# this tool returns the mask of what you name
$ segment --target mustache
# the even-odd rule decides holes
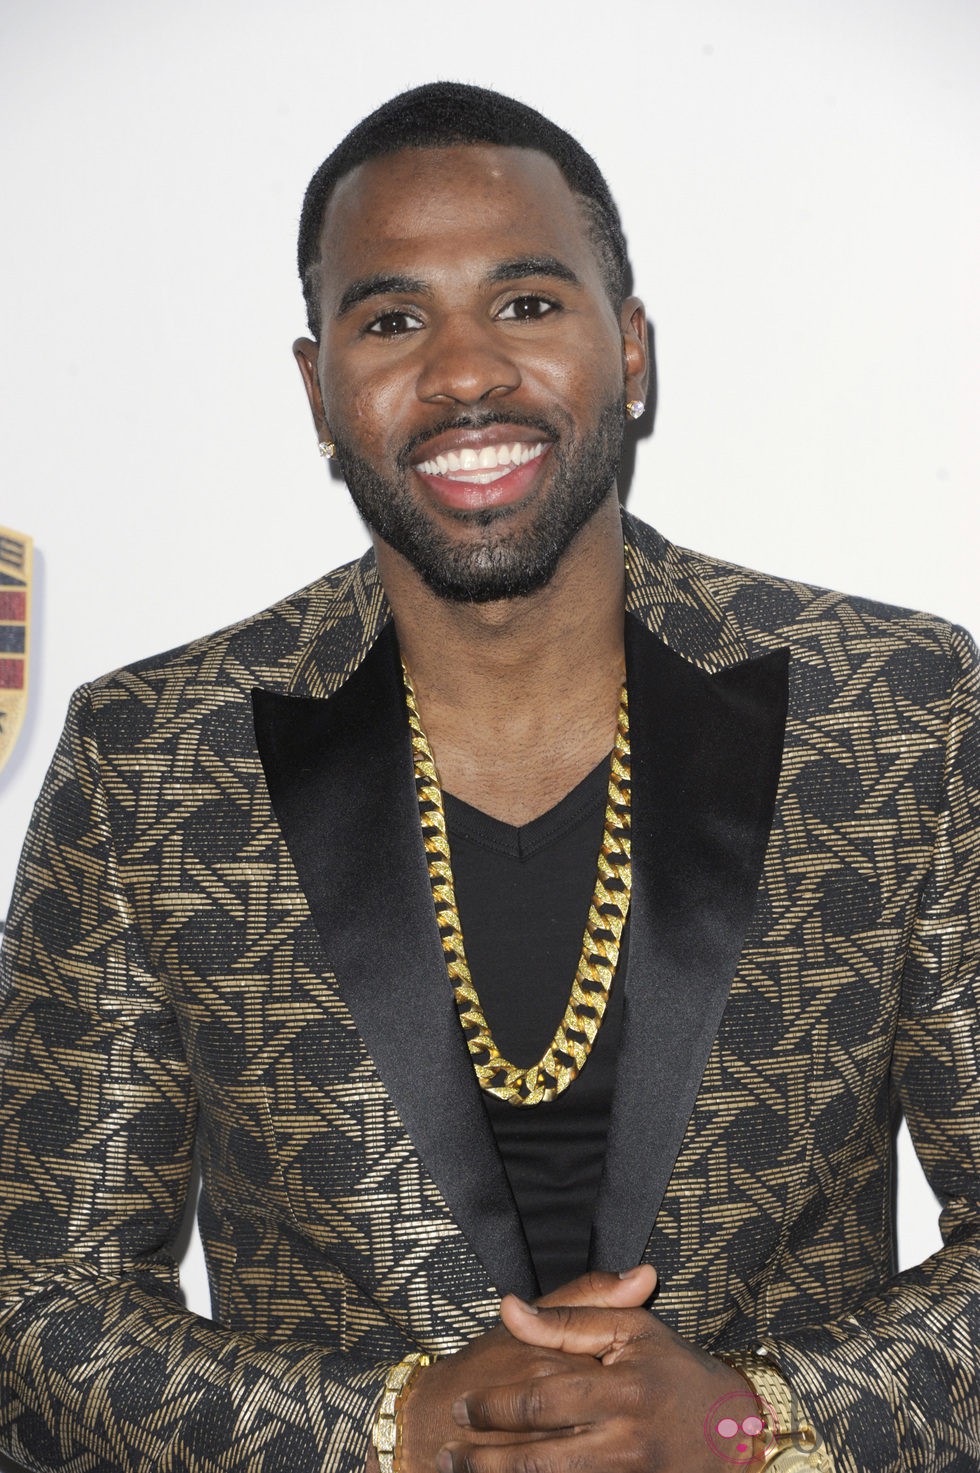
[[[481,412],[466,412],[448,417],[412,437],[397,454],[397,463],[401,469],[407,468],[411,457],[418,449],[448,431],[460,429],[482,429],[494,425],[515,425],[539,430],[552,441],[558,441],[561,429],[544,416],[534,415],[512,411],[506,413],[489,410]]]

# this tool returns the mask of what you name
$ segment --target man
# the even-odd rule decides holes
[[[481,90],[441,85],[396,98],[354,130],[310,183],[299,255],[313,336],[295,345],[322,453],[336,460],[371,531],[374,552],[242,625],[108,677],[78,693],[25,851],[4,959],[0,1325],[4,1446],[36,1468],[351,1469],[499,1473],[715,1468],[966,1469],[979,1465],[975,932],[980,760],[973,647],[942,621],[786,583],[682,552],[620,511],[615,482],[624,427],[650,397],[647,336],[614,206],[594,164],[568,136],[525,107]],[[914,1273],[894,1276],[890,1222],[890,1112],[899,1098],[945,1211],[946,1251]],[[171,1254],[197,1136],[214,1325],[182,1310]]]

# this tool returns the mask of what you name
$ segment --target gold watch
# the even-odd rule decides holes
[[[756,1401],[763,1429],[759,1436],[759,1455],[748,1465],[754,1473],[825,1473],[834,1473],[834,1466],[826,1445],[777,1367],[760,1355],[734,1352],[717,1357],[741,1375],[748,1385]]]

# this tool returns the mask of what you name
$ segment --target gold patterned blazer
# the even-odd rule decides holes
[[[385,1368],[413,1346],[450,1352],[493,1323],[501,1290],[536,1291],[528,1251],[467,1055],[446,977],[421,842],[395,636],[370,554],[241,625],[104,678],[77,693],[24,850],[0,976],[0,1447],[36,1470],[360,1470]],[[623,1038],[591,1259],[614,1270],[646,1258],[660,1270],[659,1315],[708,1349],[771,1345],[823,1429],[841,1470],[980,1468],[977,995],[980,760],[977,675],[968,638],[941,621],[752,573],[681,551],[627,516],[627,655],[633,754],[634,882]],[[890,1131],[899,1102],[943,1209],[946,1249],[922,1268],[894,1275]],[[200,1223],[213,1293],[213,1324],[183,1310],[172,1253],[197,1141],[201,1165]]]

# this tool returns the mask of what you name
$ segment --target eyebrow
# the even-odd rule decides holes
[[[403,274],[378,273],[351,282],[342,293],[336,311],[336,317],[341,318],[359,304],[373,297],[392,294],[429,295],[431,290],[423,280]],[[574,271],[557,257],[547,255],[522,257],[499,263],[488,272],[484,280],[493,284],[544,276],[579,286],[579,278]]]
[[[575,285],[580,284],[578,275],[567,265],[555,256],[546,255],[524,257],[500,263],[489,272],[486,278],[491,284],[537,276],[551,277]]]
[[[350,283],[341,295],[335,315],[340,318],[360,303],[374,296],[394,294],[429,295],[429,289],[423,280],[400,274],[378,273],[371,276],[358,279]]]

